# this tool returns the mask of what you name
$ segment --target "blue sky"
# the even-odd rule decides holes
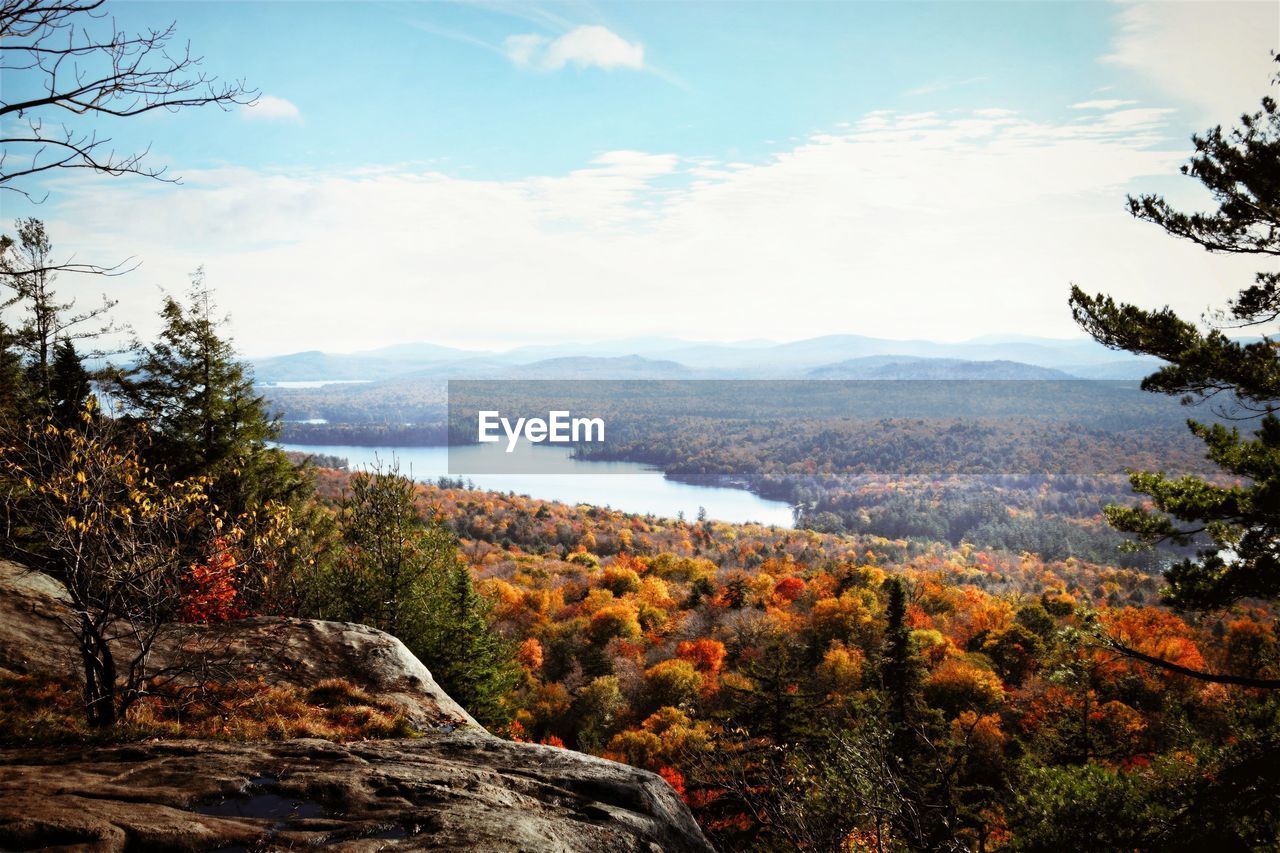
[[[133,2],[112,7],[118,26],[129,31],[175,20],[209,70],[229,78],[243,78],[272,98],[283,98],[296,106],[303,121],[261,121],[248,128],[212,111],[191,111],[143,126],[122,122],[116,137],[156,141],[157,153],[189,166],[348,168],[387,163],[428,163],[471,176],[495,179],[566,172],[604,151],[627,149],[673,151],[689,157],[760,159],[785,144],[878,109],[947,110],[993,103],[1037,115],[1060,115],[1077,94],[1115,83],[1117,74],[1094,60],[1106,51],[1114,9],[1103,3],[834,2],[590,3],[536,7],[528,4],[331,2]],[[513,63],[505,54],[505,40],[530,33],[552,39],[580,26],[601,26],[643,49],[644,70],[569,64],[558,71],[541,71]]]
[[[1190,253],[1122,214],[1124,192],[1150,189],[1195,195],[1173,178],[1192,131],[1229,120],[1268,91],[1268,48],[1280,45],[1277,3],[923,2],[729,2],[701,3],[123,2],[111,8],[120,29],[132,30],[174,21],[211,73],[244,79],[264,94],[259,107],[225,113],[209,108],[103,125],[123,148],[151,145],[152,158],[185,178],[182,186],[64,174],[47,181],[49,199],[39,208],[60,248],[94,258],[124,250],[143,265],[117,286],[124,318],[146,330],[158,288],[181,289],[185,272],[203,263],[233,318],[242,348],[253,354],[310,348],[353,349],[416,340],[480,347],[656,333],[716,339],[801,337],[838,332],[955,339],[990,333],[1071,335],[1064,294],[1071,280],[1196,312],[1239,284],[1246,267]],[[4,219],[33,210],[8,196]]]

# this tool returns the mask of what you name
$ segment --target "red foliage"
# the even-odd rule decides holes
[[[195,623],[215,623],[241,618],[246,615],[239,600],[236,577],[241,567],[225,539],[219,538],[214,542],[212,552],[203,561],[192,564],[188,578],[188,587],[185,593],[180,612],[181,621]]]
[[[806,586],[804,580],[800,578],[792,576],[782,578],[775,584],[773,592],[776,597],[787,602],[794,602],[805,590]]]
[[[687,804],[688,801],[686,796],[685,783],[685,778],[680,771],[670,766],[663,766],[658,771],[658,775],[664,779]]]

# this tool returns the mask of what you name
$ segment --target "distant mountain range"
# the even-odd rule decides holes
[[[302,352],[260,359],[253,364],[259,384],[332,381],[416,379],[710,379],[715,378],[848,379],[1138,379],[1160,367],[1159,360],[1112,351],[1087,338],[984,337],[957,343],[882,339],[852,335],[833,335],[785,343],[757,340],[726,343],[690,341],[672,338],[638,338],[596,343],[525,346],[502,352],[466,350],[427,343],[403,344],[356,353]]]
[[[976,361],[948,358],[914,358],[895,356],[868,356],[808,370],[807,377],[815,379],[852,379],[875,380],[927,379],[946,380],[967,379],[974,380],[1061,380],[1079,378],[1060,370],[1006,360]]]

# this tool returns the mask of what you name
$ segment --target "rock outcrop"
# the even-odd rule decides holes
[[[560,749],[459,732],[431,734],[419,739],[336,744],[316,739],[254,744],[189,741],[148,742],[111,747],[0,750],[0,849],[175,850],[243,850],[321,847],[336,850],[429,849],[433,850],[609,852],[711,850],[673,790],[657,776],[611,762]]]
[[[402,706],[423,737],[337,744],[321,740],[245,743],[193,740],[159,740],[108,746],[0,747],[0,849],[155,850],[274,850],[318,846],[338,850],[420,849],[498,851],[708,851],[712,850],[679,797],[661,777],[627,766],[554,747],[508,742],[489,735],[435,684],[426,668],[396,639],[364,626],[306,620],[260,618],[176,634],[158,648],[159,659],[214,649],[226,662],[251,662],[253,675],[305,688],[327,678],[344,678]],[[65,593],[53,579],[0,561],[0,667],[21,672],[76,673],[75,650],[59,620],[66,615]]]
[[[426,667],[395,637],[364,625],[313,620],[259,617],[213,626],[184,625],[180,631],[160,635],[152,654],[151,670],[181,669],[182,660],[199,660],[218,669],[222,678],[263,678],[267,683],[308,688],[326,679],[342,678],[400,706],[409,722],[421,730],[462,727],[483,733],[483,728],[435,683]],[[0,559],[0,667],[22,673],[36,672],[83,678],[73,639],[62,622],[68,613],[66,591],[54,578]]]

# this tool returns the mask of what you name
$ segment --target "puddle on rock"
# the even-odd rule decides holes
[[[327,813],[322,804],[276,793],[269,789],[279,784],[278,779],[268,776],[260,776],[249,781],[243,792],[214,803],[197,805],[192,808],[192,812],[211,816],[252,818],[276,821],[275,829],[293,820],[326,817]]]

